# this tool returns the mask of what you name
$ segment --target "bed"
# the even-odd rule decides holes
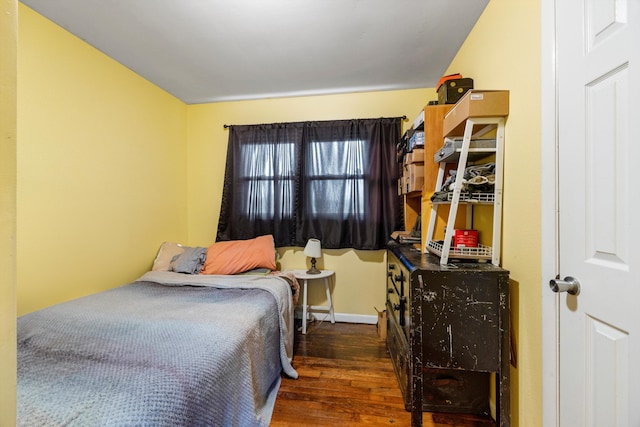
[[[269,426],[282,374],[297,379],[297,373],[291,364],[293,353],[293,310],[297,284],[282,275],[222,275],[185,274],[172,271],[149,271],[137,280],[126,285],[43,309],[18,318],[18,351],[17,426]]]

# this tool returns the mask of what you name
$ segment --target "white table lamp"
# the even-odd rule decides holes
[[[316,267],[316,259],[322,256],[321,248],[321,244],[319,240],[313,238],[309,239],[304,249],[304,253],[307,257],[311,257],[311,268],[306,272],[309,274],[318,274],[321,272]]]

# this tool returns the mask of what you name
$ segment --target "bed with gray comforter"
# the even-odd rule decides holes
[[[269,426],[282,373],[296,379],[297,374],[291,364],[293,348],[293,307],[290,285],[282,277],[186,275],[170,272],[150,272],[131,284],[54,306],[18,318],[18,343],[17,426]]]

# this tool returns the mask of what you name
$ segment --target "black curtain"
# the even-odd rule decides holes
[[[320,238],[323,248],[384,249],[392,231],[401,228],[401,199],[397,192],[397,180],[400,174],[396,156],[396,144],[400,140],[401,118],[367,119],[230,126],[225,176],[217,240],[247,239],[266,234],[273,234],[277,246],[304,246],[309,238]]]

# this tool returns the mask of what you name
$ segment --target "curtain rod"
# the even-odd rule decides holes
[[[223,128],[226,129],[234,125],[231,125],[223,124]],[[399,117],[400,119],[405,120],[407,119],[407,116],[405,115]]]

